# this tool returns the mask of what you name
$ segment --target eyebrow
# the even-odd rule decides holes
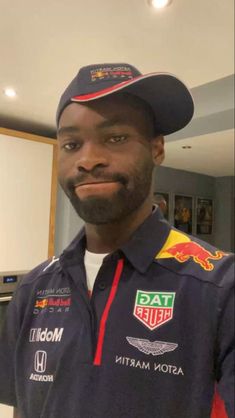
[[[58,129],[57,134],[59,136],[65,134],[72,134],[77,133],[79,132],[79,128],[78,127],[74,127],[70,126],[72,127],[62,127]]]
[[[123,124],[127,124],[127,121],[123,118],[118,117],[114,117],[97,124],[96,127],[98,129],[102,129],[111,127],[117,125]],[[69,127],[62,127],[58,129],[57,134],[59,136],[60,136],[64,134],[76,134],[80,132],[80,128],[77,126],[78,127],[71,126],[67,126]]]

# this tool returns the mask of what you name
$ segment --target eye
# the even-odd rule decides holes
[[[68,142],[70,143],[66,143],[62,145],[62,148],[66,151],[72,151],[80,148],[80,145],[76,142]]]
[[[111,136],[109,139],[109,142],[112,143],[122,143],[126,141],[127,139],[127,135],[113,135],[115,136]]]

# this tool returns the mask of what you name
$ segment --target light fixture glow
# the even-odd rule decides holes
[[[4,90],[4,94],[8,97],[13,98],[16,96],[16,91],[12,88],[5,88]]]
[[[165,7],[169,5],[171,1],[172,0],[151,0],[150,3],[154,8],[160,9]]]

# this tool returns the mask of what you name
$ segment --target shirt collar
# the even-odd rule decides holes
[[[65,266],[70,266],[82,261],[84,258],[85,251],[86,247],[86,242],[85,229],[83,226],[82,228],[69,245],[63,252],[60,257],[61,264]]]
[[[159,208],[155,208],[151,215],[146,219],[134,233],[128,242],[121,247],[122,252],[124,253],[127,258],[136,269],[142,273],[146,272],[149,266],[155,258],[156,254],[160,251],[166,241],[169,234],[171,228],[167,221],[163,217]]]
[[[163,217],[159,208],[155,207],[151,215],[147,217],[143,223],[136,230],[128,241],[124,245],[120,247],[119,251],[105,257],[106,260],[109,256],[116,257],[120,251],[139,272],[144,273],[155,258],[156,254],[160,251],[167,239],[171,228],[167,221]],[[60,258],[63,264],[70,265],[77,264],[78,262],[83,260],[86,246],[85,228],[84,226],[68,247],[65,249]]]

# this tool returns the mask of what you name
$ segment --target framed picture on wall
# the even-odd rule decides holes
[[[159,207],[160,208],[163,215],[166,220],[169,220],[169,194],[165,192],[158,191],[154,193],[153,199],[153,203],[156,203]]]
[[[192,229],[193,209],[193,200],[192,196],[179,195],[175,195],[174,198],[174,226],[178,229],[186,233],[192,233]]]
[[[213,224],[213,200],[208,198],[203,198],[197,197],[196,200],[196,232],[198,235],[203,234],[212,234]]]

